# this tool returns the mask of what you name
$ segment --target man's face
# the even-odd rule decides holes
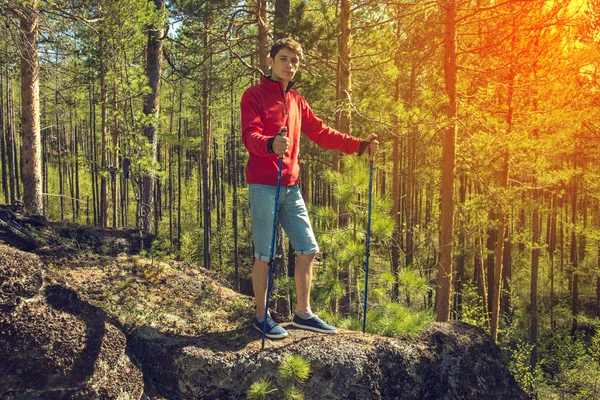
[[[300,61],[298,55],[293,51],[287,48],[282,48],[276,55],[274,60],[270,56],[268,60],[272,75],[271,74],[272,80],[288,82],[293,79],[294,76],[300,65]]]

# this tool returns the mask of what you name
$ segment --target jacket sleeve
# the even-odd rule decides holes
[[[351,136],[347,134],[343,133],[324,125],[323,121],[315,116],[311,108],[303,98],[301,99],[302,119],[302,131],[310,140],[323,147],[333,150],[339,150],[347,154],[352,154],[358,152],[360,147],[360,139]]]
[[[246,90],[243,95],[240,103],[242,128],[242,141],[247,150],[251,153],[262,156],[269,156],[268,147],[267,143],[270,137],[263,135],[264,124],[261,118],[261,112],[260,110],[261,104],[260,100],[254,92],[250,90]]]

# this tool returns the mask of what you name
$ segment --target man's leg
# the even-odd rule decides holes
[[[268,284],[268,262],[255,258],[252,269],[252,283],[256,304],[256,315],[259,320],[264,318],[267,288]]]
[[[310,330],[323,333],[336,333],[337,329],[321,320],[320,318],[313,314],[310,305],[310,293],[312,278],[312,271],[315,254],[306,254],[304,255],[298,255],[295,268],[295,278],[297,298],[296,313],[293,319],[292,324],[298,328]]]
[[[312,277],[312,271],[315,254],[306,254],[304,255],[298,255],[297,258],[295,267],[294,276],[296,287],[297,303],[296,308],[297,312],[304,313],[311,311],[310,304],[310,293]]]
[[[264,229],[265,227],[272,226],[276,192],[276,186],[250,184],[249,187],[249,193],[250,209],[252,220],[252,233],[255,250],[255,256],[252,271],[252,282],[256,303],[256,318],[253,323],[254,328],[262,332],[266,326],[266,337],[273,339],[284,338],[289,334],[281,327],[269,316],[264,321],[265,315],[265,308],[269,269],[267,260],[270,255],[272,234],[270,229]]]

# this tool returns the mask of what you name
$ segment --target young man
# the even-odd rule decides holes
[[[305,99],[291,88],[293,84],[292,80],[300,65],[302,50],[300,44],[289,38],[278,40],[273,46],[268,60],[272,75],[263,77],[261,83],[246,90],[241,99],[242,141],[250,154],[246,168],[255,255],[252,273],[252,280],[256,303],[256,316],[254,327],[261,332],[263,331],[270,254],[278,172],[278,157],[283,154],[283,162],[279,200],[278,220],[297,253],[294,277],[297,295],[296,313],[292,324],[299,328],[324,333],[337,333],[336,328],[327,324],[312,313],[309,303],[313,262],[319,250],[298,185],[299,177],[299,149],[301,132],[312,141],[325,148],[341,151],[348,154],[368,152],[373,157],[378,149],[377,135],[373,134],[363,141],[325,126],[313,113]],[[289,334],[267,314],[266,336],[272,339],[284,338]],[[287,135],[279,135],[283,128],[287,129]]]

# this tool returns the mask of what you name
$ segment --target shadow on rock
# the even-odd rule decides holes
[[[73,362],[73,378],[77,383],[81,383],[92,375],[94,370],[94,365],[100,353],[104,336],[106,333],[105,323],[109,321],[109,318],[104,311],[88,303],[81,301],[78,294],[71,289],[63,287],[59,285],[46,286],[45,294],[47,301],[55,310],[65,312],[75,317],[83,322],[85,326],[85,338],[83,339],[84,347]]]
[[[82,300],[74,290],[58,284],[48,276],[44,276],[44,285],[31,285],[31,290],[24,291],[16,284],[29,276],[40,273],[39,260],[33,255],[5,250],[0,262],[4,267],[0,269],[0,281],[6,282],[4,286],[15,290],[5,292],[7,305],[0,315],[0,398],[38,398],[42,399],[71,398],[85,399],[92,398],[107,398],[140,399],[144,389],[141,371],[132,363],[126,352],[126,338],[117,325],[104,311]],[[32,262],[17,266],[10,262],[10,257],[23,256]]]

